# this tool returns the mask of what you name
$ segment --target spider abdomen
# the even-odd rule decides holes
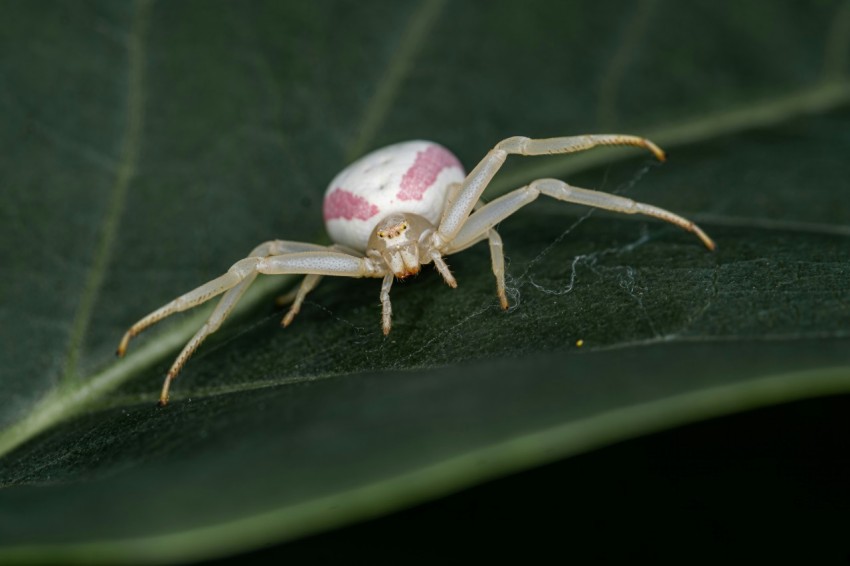
[[[365,251],[370,235],[380,220],[394,213],[412,213],[423,217],[435,225],[439,222],[444,207],[449,185],[464,181],[465,172],[459,161],[449,150],[433,142],[417,140],[399,143],[373,151],[347,167],[332,180],[325,193],[323,210],[326,228],[333,241],[357,250]]]

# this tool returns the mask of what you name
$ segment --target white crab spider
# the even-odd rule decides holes
[[[630,214],[641,214],[667,221],[695,234],[712,251],[715,244],[696,224],[667,210],[615,195],[574,187],[557,179],[539,179],[483,205],[479,197],[510,154],[529,156],[572,153],[603,145],[628,145],[646,148],[663,162],[664,152],[648,139],[628,135],[605,134],[539,139],[512,137],[499,142],[467,176],[454,154],[436,143],[425,141],[404,142],[376,150],[348,166],[333,179],[324,196],[324,215],[327,229],[335,244],[328,247],[308,243],[274,240],[260,244],[244,259],[238,261],[223,275],[179,297],[137,321],[123,336],[117,354],[123,357],[130,339],[168,315],[195,307],[219,295],[225,294],[209,318],[182,350],[166,375],[159,402],[166,405],[170,384],[203,340],[218,329],[257,274],[306,274],[282,323],[286,327],[298,312],[306,296],[325,275],[382,278],[381,298],[383,333],[389,333],[391,326],[390,289],[394,278],[403,279],[419,272],[421,266],[432,262],[450,287],[458,285],[442,257],[464,250],[486,238],[489,242],[500,307],[507,309],[502,241],[493,227],[542,194],[568,202]]]

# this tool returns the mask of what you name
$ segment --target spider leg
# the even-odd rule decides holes
[[[527,156],[574,153],[600,146],[629,145],[648,149],[662,162],[665,158],[664,152],[649,140],[635,136],[616,134],[601,134],[541,139],[534,139],[518,136],[505,139],[498,143],[467,176],[459,190],[449,202],[443,212],[439,227],[433,238],[434,245],[441,249],[453,240],[460,230],[482,193],[503,164],[510,153]]]
[[[241,261],[252,261],[258,273],[277,275],[284,274],[306,274],[329,275],[352,277],[381,277],[385,275],[383,267],[377,264],[369,258],[354,256],[350,254],[326,250],[268,256],[264,258],[249,258]]]
[[[491,228],[487,233],[491,257],[492,270],[496,279],[497,291],[497,295],[502,309],[507,310],[509,306],[506,294],[504,260],[503,243],[501,237],[495,229]],[[472,209],[476,211],[486,205],[483,201],[479,200]],[[470,245],[478,242],[474,241]],[[482,235],[479,240],[484,238]]]
[[[430,250],[430,256],[436,268],[443,278],[446,283],[452,288],[456,288],[457,284],[456,280],[444,260],[441,253],[435,249]]]
[[[382,329],[385,336],[388,335],[391,329],[392,309],[389,293],[395,276],[391,273],[384,276],[380,294],[380,298],[382,305]]]
[[[174,313],[184,311],[194,307],[226,291],[238,283],[243,277],[230,272],[211,281],[192,291],[181,296],[147,315],[131,326],[122,338],[117,351],[119,358],[125,354],[130,340],[149,327]],[[306,243],[277,240],[262,243],[252,250],[248,257],[260,257],[290,253],[327,250],[324,246]]]
[[[496,279],[497,289],[497,295],[499,299],[501,308],[507,311],[509,304],[506,296],[505,283],[504,256],[502,239],[495,229],[491,228],[488,232],[488,237],[491,256],[492,270]]]
[[[389,291],[394,277],[394,273],[387,273],[384,265],[366,257],[358,257],[340,252],[326,251],[274,256],[259,260],[256,269],[259,273],[271,274],[300,273],[322,275],[335,275],[353,277],[383,277],[383,282],[381,294],[382,308],[382,325],[385,336],[390,330],[391,324],[391,304],[389,298]]]
[[[164,381],[159,401],[159,406],[165,406],[168,401],[168,394],[171,382],[175,379],[186,363],[205,339],[209,335],[217,331],[247,289],[256,278],[257,273],[251,273],[248,277],[226,292],[222,297],[211,315],[203,325],[184,347],[171,366]]]
[[[163,385],[159,403],[164,406],[167,402],[169,387],[187,361],[208,335],[216,331],[235,306],[238,301],[260,272],[261,257],[248,259],[259,260],[253,271],[249,273],[242,281],[226,292],[208,320],[186,345],[178,356],[169,370]],[[300,305],[306,295],[321,279],[321,275],[308,274],[301,286],[294,307]],[[318,251],[293,254],[301,256],[314,254],[323,258],[326,250],[322,249]],[[294,312],[290,310],[291,318],[288,314],[284,320],[284,324],[298,313],[297,308]],[[264,252],[265,257],[269,257],[269,249],[254,249],[255,252]],[[280,255],[271,257],[280,258],[292,257],[291,255]],[[353,256],[347,256],[356,261],[360,259]]]
[[[503,244],[501,237],[494,228],[490,228],[486,233],[481,233],[474,239],[465,243],[462,248],[456,248],[452,242],[447,253],[452,254],[457,253],[477,243],[486,238],[488,239],[491,256],[491,260],[492,270],[496,279],[497,291],[497,295],[502,309],[507,310],[509,306],[506,294],[504,261]],[[480,210],[485,204],[484,200],[479,200],[472,209],[476,211]]]
[[[497,295],[502,309],[507,310],[509,306],[506,294],[504,260],[503,245],[501,237],[495,229],[491,228],[485,233],[481,233],[471,240],[465,240],[462,247],[456,247],[453,242],[444,253],[447,255],[454,254],[464,250],[486,239],[488,240],[491,257],[491,264],[493,273],[496,279],[497,291]],[[476,211],[481,207],[476,206]],[[483,204],[480,200],[478,204]]]
[[[278,307],[282,307],[288,304],[292,303],[287,313],[281,321],[281,325],[285,327],[289,326],[300,311],[301,306],[306,297],[318,284],[323,279],[321,275],[310,274],[306,276],[298,288],[278,297],[275,302]],[[338,244],[333,244],[328,249],[342,252],[359,258],[357,251]]]
[[[716,246],[712,239],[693,222],[664,209],[615,195],[571,186],[564,182],[556,179],[540,179],[490,202],[473,213],[447,248],[447,253],[454,253],[481,239],[491,228],[543,194],[559,200],[627,214],[641,214],[663,220],[695,234],[709,250],[714,250]]]
[[[143,318],[126,333],[119,346],[118,355],[124,355],[129,339],[149,326],[171,314],[197,306],[221,294],[225,295],[208,320],[186,345],[176,359],[169,371],[164,382],[159,402],[162,406],[167,403],[170,384],[194,352],[208,335],[215,332],[259,273],[278,274],[297,274],[338,275],[356,277],[379,276],[380,268],[374,266],[370,260],[328,250],[324,247],[311,244],[298,244],[288,247],[286,242],[274,241],[262,245],[252,251],[258,255],[240,260],[225,274],[181,296]],[[313,251],[299,251],[277,255],[268,255],[275,251],[306,248]]]
[[[496,277],[496,294],[499,298],[499,303],[504,310],[508,310],[508,298],[505,292],[505,256],[502,244],[502,238],[494,227],[484,233],[480,234],[474,239],[465,243],[461,249],[450,244],[445,254],[454,254],[479,242],[486,237],[490,243],[490,258],[493,268],[493,273]],[[431,256],[437,269],[452,288],[457,287],[457,282],[439,252],[432,250]],[[460,183],[456,183],[450,187],[448,202],[450,207],[461,187]],[[485,205],[484,200],[479,200],[472,208],[476,211]]]
[[[279,306],[283,306],[291,302],[291,306],[282,320],[280,324],[284,327],[289,326],[300,311],[300,308],[308,293],[314,289],[322,279],[321,275],[310,274],[305,277],[295,293],[289,293],[278,298],[275,303]]]

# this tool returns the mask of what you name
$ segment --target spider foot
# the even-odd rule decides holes
[[[293,321],[295,317],[301,310],[294,305],[293,305],[286,314],[281,321],[281,326],[285,328],[289,326]]]
[[[124,357],[128,347],[129,342],[133,335],[128,331],[122,338],[116,351],[116,356],[120,358]]]

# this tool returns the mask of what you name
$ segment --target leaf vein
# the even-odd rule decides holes
[[[401,35],[402,39],[382,78],[378,82],[376,92],[367,105],[356,139],[352,142],[346,157],[346,162],[351,162],[366,151],[383,123],[393,103],[404,80],[429,33],[438,19],[446,0],[424,0],[412,15],[406,28]]]
[[[606,70],[601,79],[599,89],[599,100],[597,108],[597,121],[600,129],[604,129],[614,124],[617,119],[617,112],[616,108],[617,96],[621,81],[629,64],[633,58],[647,32],[649,21],[659,0],[643,0],[636,7],[622,36],[622,40],[614,55],[610,60]]]
[[[821,114],[848,105],[850,101],[850,81],[842,80],[816,84],[773,99],[760,100],[752,104],[745,104],[735,109],[708,115],[688,121],[666,125],[646,130],[643,134],[666,149],[683,146],[759,128],[764,128],[785,122],[804,115]],[[635,155],[634,151],[626,149],[612,149],[605,151],[588,152],[553,162],[539,162],[517,167],[510,173],[497,178],[488,189],[488,198],[493,198],[537,178],[557,177],[561,178],[577,172],[617,161]]]
[[[127,122],[120,160],[110,202],[105,215],[97,248],[72,325],[69,342],[61,377],[61,383],[67,383],[75,377],[81,348],[91,319],[94,306],[103,282],[125,204],[129,183],[135,175],[139,151],[144,109],[144,38],[149,15],[150,0],[136,0],[133,29],[128,39],[128,67]]]

